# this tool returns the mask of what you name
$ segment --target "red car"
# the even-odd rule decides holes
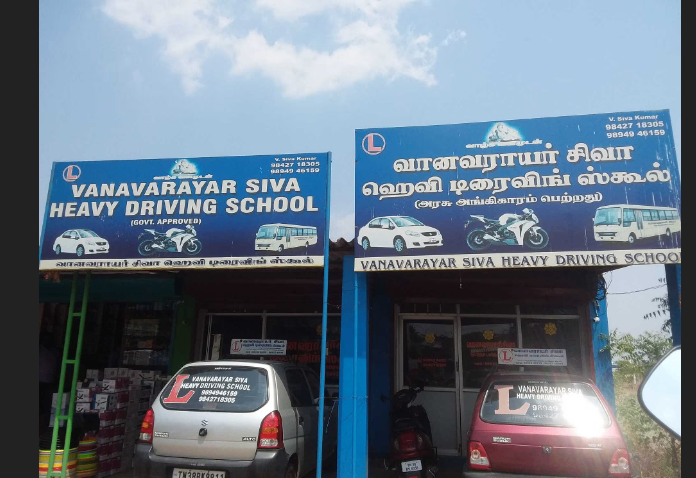
[[[484,383],[476,404],[468,439],[467,467],[464,473],[465,478],[564,477],[607,478],[633,478],[631,462],[626,443],[612,410],[593,382],[586,378],[574,375],[527,372],[498,372],[489,376]]]

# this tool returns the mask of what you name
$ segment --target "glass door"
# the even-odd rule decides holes
[[[498,348],[517,348],[519,340],[518,318],[512,316],[508,318],[500,317],[472,317],[466,316],[461,318],[460,335],[462,356],[461,379],[462,387],[461,400],[463,441],[467,439],[473,411],[483,382],[487,376],[498,363]]]
[[[209,319],[209,324],[208,339],[206,349],[206,360],[224,360],[234,358],[246,358],[231,355],[232,341],[238,339],[263,339],[264,320],[262,316],[249,316],[211,315]]]
[[[459,390],[458,357],[459,344],[456,338],[456,324],[455,317],[434,317],[416,318],[402,317],[400,324],[400,355],[401,360],[398,383],[401,389],[408,388],[410,384],[420,379],[426,381],[426,389],[419,396],[415,404],[425,406],[432,428],[434,445],[441,455],[459,456],[461,452],[458,388]]]

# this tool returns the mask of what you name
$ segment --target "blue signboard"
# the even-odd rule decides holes
[[[663,110],[453,125],[359,130],[356,136],[357,165],[356,228],[356,271],[368,271],[672,264],[681,262],[681,187],[669,111]]]
[[[329,153],[267,156],[54,163],[40,254],[40,270],[136,270],[208,268],[321,267],[324,263]]]

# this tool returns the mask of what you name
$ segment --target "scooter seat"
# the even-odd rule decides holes
[[[419,428],[419,425],[413,420],[409,418],[406,418],[397,420],[394,424],[394,432],[400,432],[410,430],[414,430]]]

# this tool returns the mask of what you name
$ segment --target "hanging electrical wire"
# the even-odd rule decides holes
[[[656,286],[644,289],[632,291],[623,292],[611,293],[607,293],[607,295],[625,295],[643,292],[651,290],[660,289],[658,288],[668,287],[666,286],[668,285],[664,284],[662,285]]]

